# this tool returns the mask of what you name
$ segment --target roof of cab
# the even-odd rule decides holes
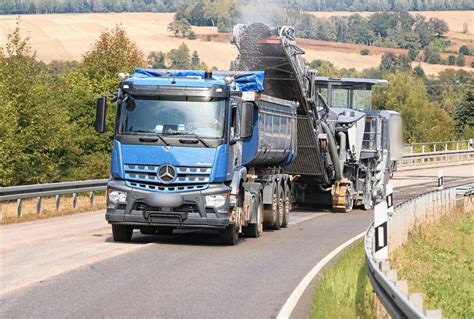
[[[205,71],[187,70],[174,70],[152,69],[146,69],[138,68],[127,81],[131,81],[135,85],[152,85],[198,87],[211,87],[215,85],[226,85],[225,80],[225,76],[232,76],[234,79],[234,83],[231,89],[235,91],[252,91],[259,92],[263,91],[264,71],[232,72],[213,72],[211,79],[205,79]]]

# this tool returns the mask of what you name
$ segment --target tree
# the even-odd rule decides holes
[[[455,65],[456,63],[456,57],[452,55],[449,55],[448,60],[448,65]]]
[[[190,53],[189,49],[185,43],[182,43],[177,49],[173,49],[168,52],[167,57],[170,63],[169,62],[169,67],[173,69],[190,69],[191,67],[191,62]]]
[[[454,116],[458,130],[462,138],[472,138],[474,135],[474,89],[471,88],[467,93],[463,101],[459,104],[454,113]]]
[[[62,171],[68,164],[68,156],[72,150],[72,146],[70,142],[71,128],[68,123],[67,109],[63,107],[55,97],[55,91],[54,84],[49,77],[44,64],[38,62],[34,53],[31,49],[28,38],[23,38],[20,34],[19,21],[17,27],[8,37],[5,47],[5,53],[0,56],[0,89],[8,93],[3,95],[2,104],[2,115],[0,119],[0,182],[1,186],[57,181],[61,179]]]
[[[418,77],[424,80],[428,79],[427,78],[425,73],[422,67],[419,64],[413,68],[413,73]]]
[[[105,138],[97,134],[93,128],[95,120],[95,108],[97,97],[117,91],[118,77],[119,72],[132,73],[136,68],[145,66],[144,55],[128,37],[125,30],[118,25],[114,28],[103,32],[85,55],[79,68],[65,74],[60,78],[57,93],[64,108],[69,110],[70,122],[74,124],[75,133],[71,139],[75,144],[74,160],[75,164],[70,170],[68,174],[75,179],[90,178],[102,178],[108,176],[110,169],[109,164],[112,144]],[[111,107],[107,113],[107,131],[112,132],[114,126],[115,108]]]
[[[407,55],[401,55],[397,56],[397,55],[391,52],[389,52],[382,55],[381,62],[379,68],[382,70],[389,71],[387,72],[392,72],[396,70],[407,70],[411,69],[411,61],[408,57]]]
[[[465,64],[465,59],[463,55],[459,55],[456,59],[456,65],[460,66],[464,66]]]
[[[149,66],[153,68],[159,69],[166,68],[166,54],[161,51],[153,51],[149,53],[147,60]]]
[[[459,54],[464,55],[471,55],[471,50],[466,45],[462,45],[459,49]]]
[[[433,32],[436,37],[440,37],[445,33],[449,31],[449,28],[447,24],[444,20],[434,17],[432,18],[430,18],[428,22],[430,28]]]
[[[418,55],[418,50],[411,48],[408,52],[408,56],[411,61],[415,61],[417,59]]]
[[[191,26],[187,19],[182,18],[184,19],[174,20],[175,21],[169,23],[168,26],[168,31],[172,32],[177,38],[180,35],[185,38],[187,34],[191,32]]]
[[[374,90],[374,105],[378,108],[394,110],[400,112],[403,120],[403,134],[406,141],[410,140],[416,142],[448,140],[454,138],[455,132],[455,124],[451,117],[443,110],[438,106],[428,100],[423,80],[415,76],[410,73],[398,71],[387,76],[388,86],[381,90]]]
[[[87,75],[89,79],[102,84],[97,86],[97,94],[107,93],[115,88],[117,81],[117,73],[124,72],[132,73],[136,67],[141,67],[145,65],[144,56],[143,52],[139,50],[136,44],[128,38],[128,36],[122,26],[117,25],[113,29],[105,31],[100,35],[98,40],[93,44],[92,49],[85,54],[83,58],[83,64],[82,69]]]
[[[193,51],[193,53],[191,57],[191,68],[195,70],[203,70],[207,68],[207,66],[206,64],[201,62],[200,60],[199,53],[198,55],[197,51]]]

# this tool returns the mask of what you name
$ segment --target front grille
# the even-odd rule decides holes
[[[176,175],[174,179],[167,176],[163,176],[166,170],[162,169],[166,166],[144,165],[126,164],[124,167],[126,183],[129,187],[137,188],[150,191],[163,192],[182,192],[202,190],[206,189],[209,183],[211,171],[211,167],[183,167],[179,166],[172,169],[171,173]],[[163,177],[159,177],[161,174]]]
[[[197,205],[193,204],[184,204],[179,207],[175,208],[167,208],[166,213],[172,212],[195,213],[199,212]],[[158,207],[152,207],[140,202],[135,203],[135,204],[133,209],[138,210],[150,212],[163,212],[162,208]]]

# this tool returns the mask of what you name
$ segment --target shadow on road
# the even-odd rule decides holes
[[[115,243],[112,236],[105,238],[105,242],[129,245],[140,245],[152,243],[159,244],[179,245],[202,246],[213,246],[226,247],[226,245],[222,245],[219,240],[218,232],[217,230],[199,229],[188,230],[178,229],[174,231],[173,235],[142,235],[139,230],[135,230],[131,242],[127,243]],[[239,239],[239,243],[246,242],[247,238],[241,236]]]

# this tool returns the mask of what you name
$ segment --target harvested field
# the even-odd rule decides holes
[[[217,33],[216,27],[192,27],[197,36],[197,40],[189,40],[185,38],[175,37],[167,31],[167,24],[173,20],[173,13],[109,13],[107,14],[69,14],[25,15],[21,16],[21,29],[24,34],[30,36],[31,45],[37,53],[38,58],[46,62],[54,60],[81,60],[83,54],[89,50],[91,45],[104,30],[112,28],[117,24],[123,25],[129,35],[146,54],[152,51],[168,51],[179,46],[183,42],[187,44],[191,51],[195,50],[199,53],[201,60],[220,69],[228,69],[231,60],[237,56],[237,50],[229,42],[230,35]],[[359,70],[379,65],[381,55],[387,52],[404,53],[406,50],[383,48],[333,42],[299,39],[298,43],[305,49],[307,60],[320,59],[328,60],[339,67],[352,68]],[[0,47],[5,45],[8,36],[15,28],[17,16],[3,14],[0,18]],[[451,33],[455,41],[452,45],[459,47],[461,43],[474,41],[474,36],[460,33]],[[428,75],[435,75],[440,71],[447,68],[459,69],[459,67],[421,64]],[[315,14],[320,16],[343,15],[353,14],[350,12],[325,12]],[[437,12],[442,18],[453,16],[457,11]],[[360,56],[360,50],[367,48],[371,51],[369,56]],[[473,69],[469,67],[472,57],[467,57],[465,70],[472,71]],[[372,14],[367,12],[362,15]],[[474,30],[474,25],[470,30]]]

